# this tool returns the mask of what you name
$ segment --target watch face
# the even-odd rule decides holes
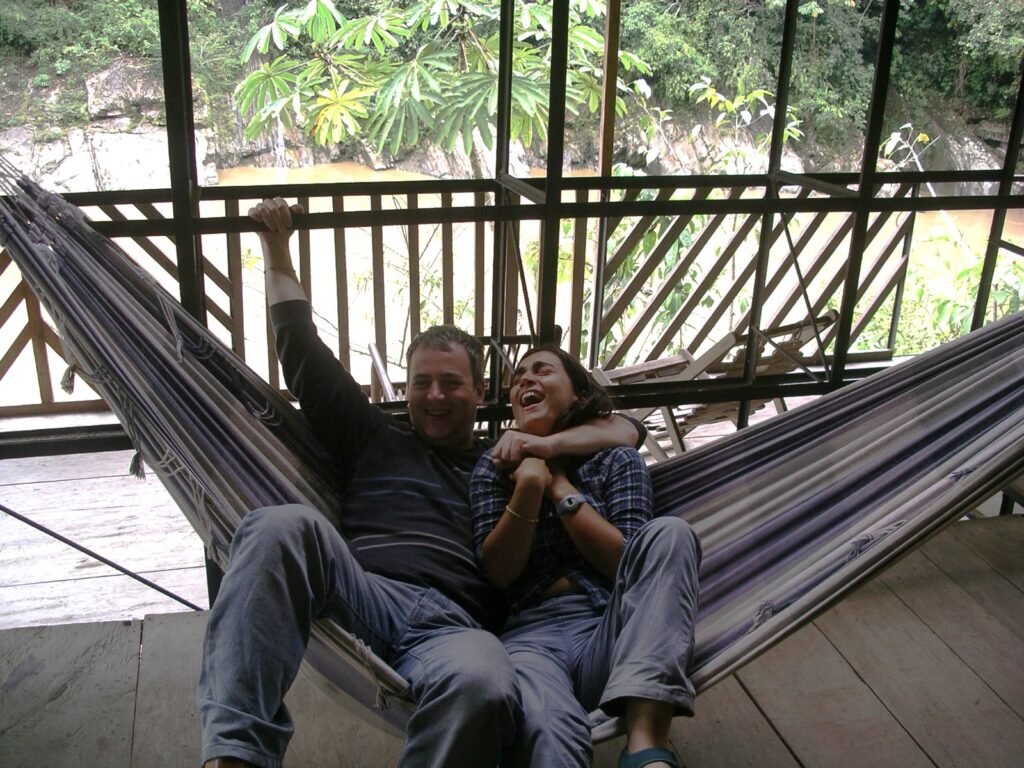
[[[558,514],[565,514],[574,511],[580,507],[583,501],[582,497],[575,495],[569,495],[562,499],[558,506]]]

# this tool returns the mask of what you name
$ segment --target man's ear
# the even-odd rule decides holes
[[[485,392],[485,387],[482,381],[475,385],[476,392],[476,396],[477,406],[482,405],[484,400]]]

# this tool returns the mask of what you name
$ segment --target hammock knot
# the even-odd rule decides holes
[[[80,369],[75,363],[71,363],[65,371],[60,382],[61,389],[68,394],[72,394],[74,389],[75,378]]]
[[[765,600],[759,605],[751,626],[751,630],[755,629],[776,615],[779,609],[773,601],[769,600]]]
[[[145,470],[143,458],[141,452],[136,452],[131,461],[129,470],[132,475],[138,479],[142,480],[145,479]]]
[[[374,664],[374,655],[370,648],[360,639],[353,637],[356,649],[363,662],[367,672],[376,688],[376,693],[375,704],[378,709],[383,710],[388,710],[391,706],[386,692],[383,685],[378,676]]]
[[[952,471],[949,476],[954,482],[958,481],[975,471],[977,467],[969,466]]]
[[[899,521],[880,530],[867,532],[856,538],[850,543],[850,551],[847,557],[847,563],[851,562],[857,558],[880,541],[886,538],[903,526],[906,521]]]

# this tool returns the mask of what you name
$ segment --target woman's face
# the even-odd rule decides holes
[[[543,350],[527,355],[516,369],[511,381],[510,400],[514,417],[520,430],[534,435],[543,436],[551,434],[558,418],[567,411],[578,398],[567,373],[558,356],[551,352]]]

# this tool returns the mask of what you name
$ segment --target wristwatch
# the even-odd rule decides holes
[[[575,512],[584,502],[585,500],[580,494],[569,494],[559,501],[556,507],[556,511],[559,516]]]

